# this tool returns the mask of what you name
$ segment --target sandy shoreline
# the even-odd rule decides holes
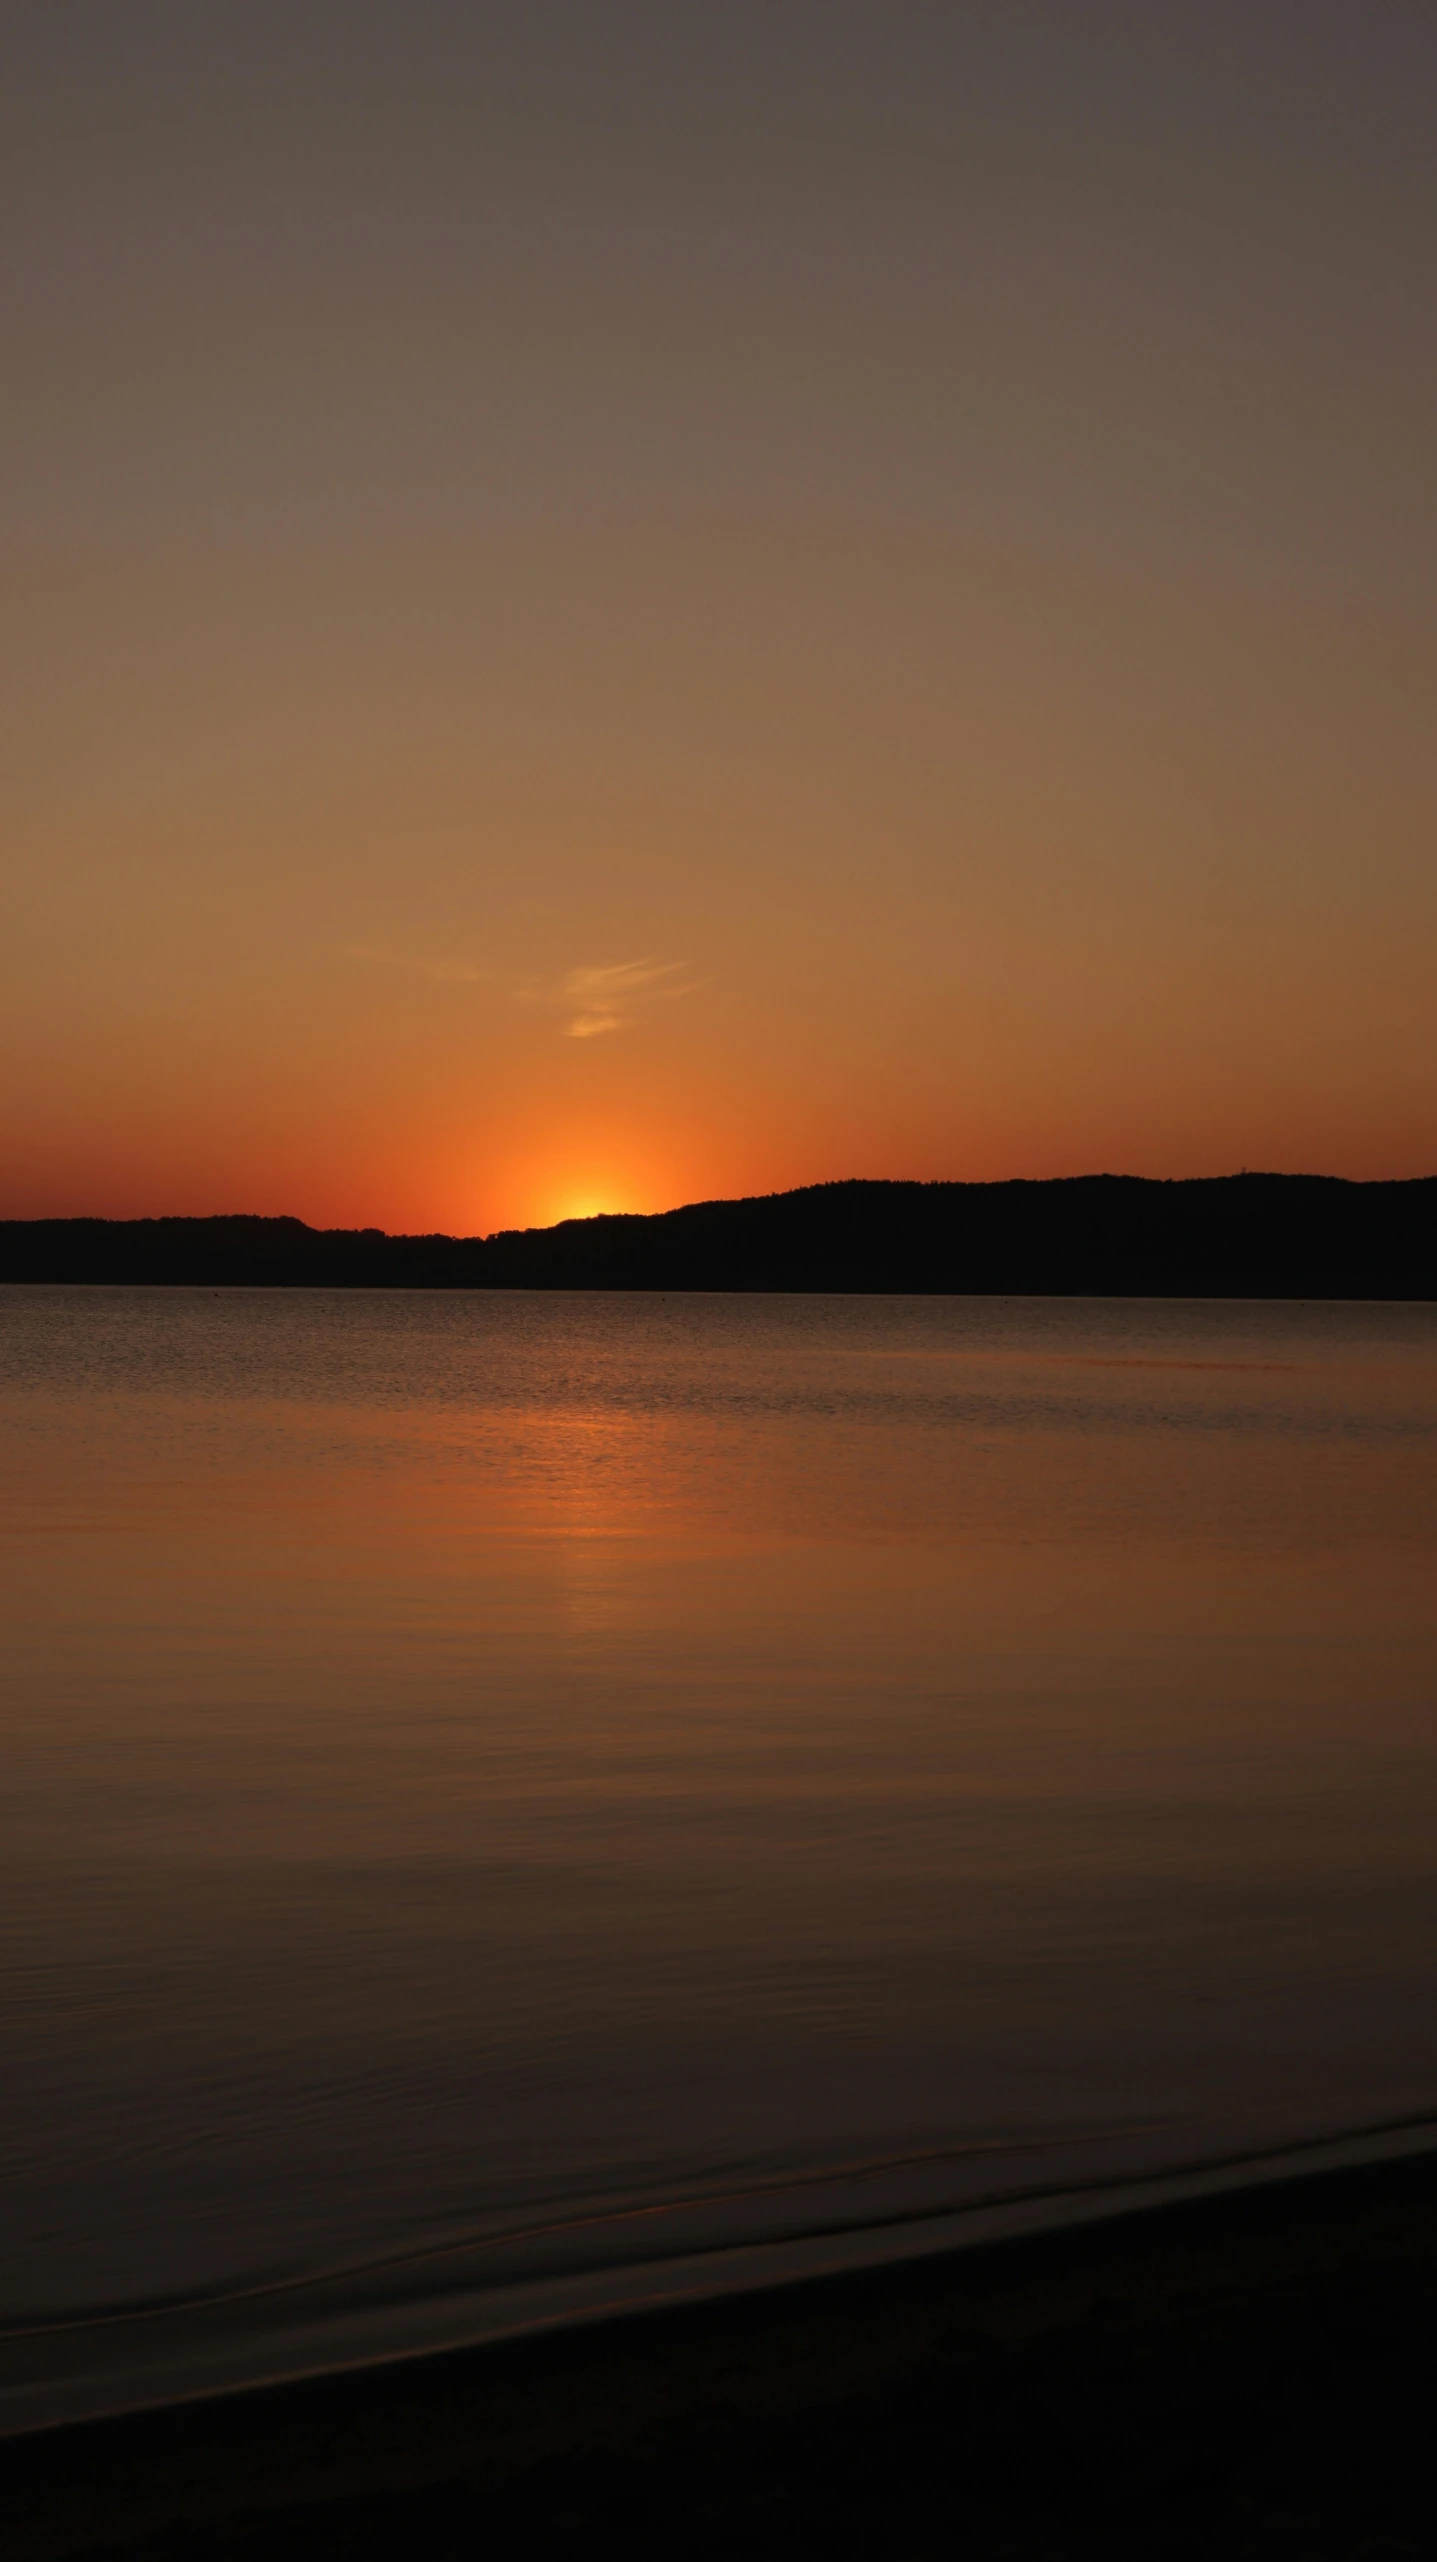
[[[79,2554],[287,2556],[466,2553],[478,2544],[573,2555],[608,2545],[632,2554],[865,2552],[1003,2555],[1425,2555],[1437,2548],[1437,2507],[1426,2450],[1437,2358],[1437,2155],[1250,2188],[979,2249],[645,2313],[605,2324],[55,2432],[0,2448],[0,2492],[8,2562],[54,2562]]]

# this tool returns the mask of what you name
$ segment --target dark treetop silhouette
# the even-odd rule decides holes
[[[0,1280],[225,1285],[1429,1298],[1437,1294],[1437,1177],[1387,1183],[1248,1173],[1175,1182],[1108,1176],[994,1183],[845,1181],[750,1199],[701,1203],[654,1215],[606,1215],[482,1238],[391,1237],[379,1230],[314,1230],[295,1218],[74,1219],[0,1223]]]

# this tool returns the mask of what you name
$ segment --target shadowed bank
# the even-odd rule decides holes
[[[1109,1175],[1044,1182],[965,1183],[839,1182],[753,1199],[699,1203],[656,1215],[605,1215],[483,1238],[391,1237],[376,1229],[316,1231],[294,1218],[71,1219],[0,1223],[0,1281],[227,1285],[1373,1298],[1424,1299],[1437,1292],[1437,1177],[1365,1184],[1321,1176],[1245,1175],[1171,1182]]]
[[[1427,2447],[1437,2286],[1437,2165],[1428,2157],[1128,2216],[1085,2230],[680,2310],[18,2441],[1,2456],[11,2562],[107,2553],[176,2562],[204,2554],[278,2557],[623,2552],[634,2556],[856,2554],[1058,2557],[1305,2557],[1305,2562],[1389,2562],[1434,2550],[1437,2505]]]

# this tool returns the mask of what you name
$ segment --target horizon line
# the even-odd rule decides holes
[[[953,1190],[1048,1189],[1088,1183],[1121,1183],[1165,1188],[1244,1182],[1314,1183],[1363,1190],[1437,1182],[1437,1174],[1361,1177],[1302,1170],[1242,1167],[1223,1174],[1166,1176],[1118,1173],[1106,1168],[1076,1175],[990,1177],[982,1178],[857,1176],[832,1177],[762,1192],[707,1196],[678,1202],[659,1210],[600,1210],[524,1227],[500,1227],[486,1231],[389,1230],[376,1224],[320,1226],[292,1211],[143,1212],[139,1213],[71,1212],[0,1218],[0,1228],[79,1226],[123,1227],[236,1224],[291,1225],[312,1234],[400,1243],[436,1238],[455,1244],[483,1244],[510,1237],[551,1235],[561,1230],[618,1222],[643,1222],[678,1216],[689,1210],[733,1208],[820,1192],[860,1188],[921,1191]]]

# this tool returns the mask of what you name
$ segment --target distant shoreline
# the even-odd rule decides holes
[[[485,1237],[391,1236],[379,1230],[316,1230],[297,1219],[240,1216],[113,1221],[87,1218],[0,1222],[0,1282],[307,1288],[611,1290],[959,1295],[1430,1300],[1437,1296],[1437,1176],[1366,1184],[1319,1176],[1247,1174],[1172,1182],[1112,1176],[988,1184],[840,1182],[748,1199],[700,1203],[653,1215],[611,1214]]]

